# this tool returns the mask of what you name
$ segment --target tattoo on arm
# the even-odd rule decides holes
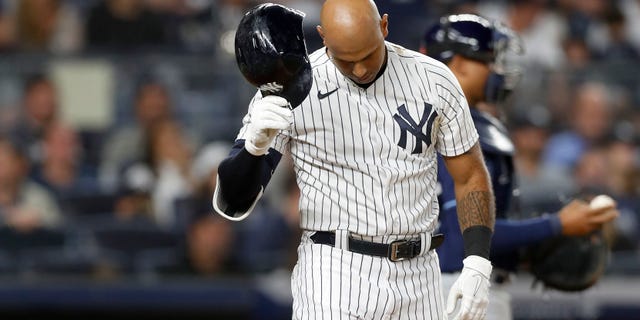
[[[495,222],[495,204],[491,193],[487,191],[475,191],[465,194],[458,205],[458,212],[460,227],[462,231],[471,226],[478,225],[486,226],[492,230],[493,230]]]

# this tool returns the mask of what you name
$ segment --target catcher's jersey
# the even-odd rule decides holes
[[[301,194],[300,203],[301,225],[302,229],[332,231],[338,229],[365,236],[408,235],[434,230],[437,223],[438,207],[436,188],[437,170],[436,151],[450,157],[461,154],[472,147],[478,138],[465,98],[456,79],[445,65],[421,54],[387,42],[387,65],[381,76],[367,88],[361,88],[339,72],[322,47],[310,55],[314,79],[309,96],[294,111],[294,122],[290,131],[282,131],[275,140],[274,148],[282,153],[291,152]],[[250,116],[250,109],[238,138],[243,139]]]

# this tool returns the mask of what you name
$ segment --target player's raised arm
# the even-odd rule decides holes
[[[463,154],[452,157],[444,157],[446,166],[454,181],[459,223],[463,236],[465,257],[463,261],[464,267],[460,276],[450,291],[447,301],[447,313],[457,315],[456,319],[481,319],[484,314],[488,300],[489,277],[492,267],[489,261],[491,238],[495,221],[495,208],[494,197],[489,176],[483,160],[479,145],[477,143]]]
[[[235,44],[236,59],[240,70],[247,81],[257,87],[259,91],[251,101],[247,115],[243,118],[243,125],[230,156],[221,163],[218,169],[218,181],[212,200],[214,210],[226,218],[237,221],[245,218],[253,209],[270,179],[281,157],[280,150],[285,143],[286,130],[293,125],[293,109],[302,103],[308,94],[312,84],[311,68],[302,29],[303,13],[277,4],[263,4],[257,6],[244,15],[236,31]],[[274,147],[278,135],[282,136],[278,148]]]

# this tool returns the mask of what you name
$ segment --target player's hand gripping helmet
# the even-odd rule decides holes
[[[238,26],[235,37],[235,49],[237,64],[246,80],[260,89],[264,95],[273,94],[283,97],[288,100],[292,107],[298,106],[306,97],[311,89],[312,81],[312,72],[306,48],[302,26],[304,13],[278,4],[266,3],[255,7],[245,14]]]
[[[492,72],[487,81],[485,89],[485,102],[498,102],[503,100],[515,87],[519,81],[522,72],[517,62],[524,51],[522,42],[515,32],[502,24],[490,21],[482,17],[471,14],[462,14],[443,17],[425,33],[421,46],[421,50],[431,57],[446,64],[456,53],[468,59],[473,59],[488,64],[491,68]]]

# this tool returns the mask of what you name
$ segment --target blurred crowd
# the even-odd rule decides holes
[[[260,205],[245,222],[231,223],[211,213],[211,197],[216,181],[216,167],[229,150],[254,89],[244,83],[233,59],[233,34],[242,14],[262,0],[0,0],[0,193],[0,271],[4,275],[84,275],[95,277],[140,276],[144,277],[248,275],[292,268],[299,239],[297,208],[298,193],[290,162],[285,158]],[[389,40],[416,51],[426,28],[443,14],[473,12],[501,21],[517,31],[524,41],[525,54],[518,62],[523,74],[520,86],[501,110],[514,138],[519,185],[519,207],[514,217],[551,212],[571,198],[583,194],[608,193],[618,200],[621,216],[615,224],[613,249],[634,263],[615,265],[613,271],[638,273],[640,235],[640,34],[640,0],[512,0],[494,1],[432,0],[377,0],[380,11],[389,13]],[[275,1],[304,11],[307,45],[310,52],[323,45],[315,32],[321,0]],[[98,125],[80,116],[79,110],[92,110],[94,104],[106,107],[107,113],[88,114]],[[98,69],[100,77],[86,78]],[[96,68],[96,59],[108,67]]]

